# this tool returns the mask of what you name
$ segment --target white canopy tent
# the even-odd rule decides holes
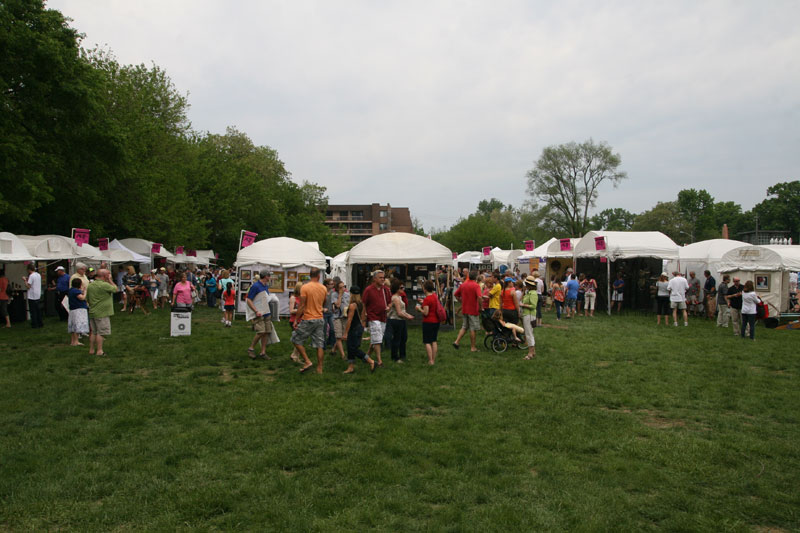
[[[720,281],[718,266],[721,259],[727,251],[747,245],[747,243],[735,240],[725,239],[713,239],[694,243],[679,248],[679,260],[669,260],[666,265],[666,272],[681,271],[685,276],[690,271],[695,271],[698,278],[703,279],[702,272],[708,269],[716,281]]]
[[[330,264],[330,273],[331,277],[338,277],[341,279],[345,279],[347,273],[347,269],[346,265],[348,252],[346,251],[337,255],[331,259]]]
[[[658,258],[664,260],[678,260],[679,247],[670,238],[660,232],[590,231],[574,245],[574,257],[579,258],[595,258],[606,257],[611,261],[623,259],[642,257]],[[600,251],[596,249],[595,237],[605,237],[605,250]]]
[[[0,232],[0,263],[20,262],[29,261],[35,261],[40,259],[32,254],[21,239],[17,236],[8,232]]]
[[[150,258],[132,251],[126,247],[118,240],[116,239],[110,241],[108,250],[101,252],[103,259],[111,263],[127,263],[150,264]]]
[[[129,250],[143,256],[150,256],[151,254],[153,242],[145,239],[135,238],[119,239],[119,242]],[[171,261],[174,259],[174,255],[162,246],[159,252],[151,255],[154,257],[165,258]]]
[[[86,244],[79,246],[75,243],[74,239],[70,237],[55,235],[42,235],[38,236],[20,235],[19,237],[31,254],[45,261],[52,261],[82,259],[93,259],[97,260],[101,259],[101,252],[96,247]]]
[[[290,292],[303,275],[307,275],[312,267],[319,268],[323,273],[327,266],[325,256],[319,250],[308,244],[293,238],[285,237],[277,237],[262,240],[240,250],[236,259],[238,289],[237,294],[237,311],[244,312],[245,308],[245,296],[256,273],[262,268],[269,268],[273,273],[270,288],[271,293],[276,294],[279,304],[279,313],[283,315],[288,314],[288,304]],[[291,272],[295,279],[289,278]]]
[[[555,237],[551,238],[543,244],[535,248],[531,251],[525,251],[517,258],[517,262],[521,263],[525,260],[529,261],[532,259],[539,259],[539,266],[538,271],[541,276],[545,276],[547,264],[547,251],[550,244],[557,241]]]
[[[742,284],[749,280],[754,282],[758,294],[766,303],[770,304],[770,313],[777,309],[781,313],[787,312],[789,305],[789,273],[800,271],[800,246],[796,245],[745,245],[728,251],[721,258],[718,268],[719,272],[729,274],[733,277],[739,277]]]
[[[476,251],[465,251],[460,254],[454,259],[452,260],[453,268],[458,268],[458,263],[468,263],[471,265],[475,264],[476,265],[482,263],[482,252]]]
[[[490,259],[493,269],[498,269],[502,265],[506,265],[508,268],[513,270],[515,264],[517,260],[522,254],[524,250],[503,250],[497,247],[491,250]]]

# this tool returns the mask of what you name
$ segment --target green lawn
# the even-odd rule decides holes
[[[455,333],[442,333],[438,365],[426,366],[420,328],[411,328],[408,365],[390,364],[373,374],[359,361],[355,375],[343,376],[344,361],[328,357],[324,375],[301,374],[289,358],[288,325],[278,325],[282,343],[269,348],[272,361],[250,361],[245,354],[252,333],[243,320],[223,329],[217,311],[202,308],[194,313],[192,337],[169,338],[169,313],[113,317],[107,360],[89,356],[86,349],[69,347],[65,325],[50,317],[38,332],[23,324],[0,332],[0,530],[144,530],[481,531],[636,530],[787,531],[800,529],[799,334],[759,329],[753,343],[698,318],[687,327],[654,326],[655,318],[637,315],[561,320],[568,329],[537,329],[538,356],[534,361],[522,361],[523,351],[470,354],[464,341],[458,353],[450,346]]]

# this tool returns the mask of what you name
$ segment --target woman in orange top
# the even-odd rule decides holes
[[[504,321],[513,324],[517,324],[519,320],[519,301],[517,297],[513,279],[511,278],[506,278],[504,288],[501,297],[501,308]]]

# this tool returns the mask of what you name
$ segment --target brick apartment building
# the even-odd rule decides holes
[[[328,205],[326,213],[325,222],[334,233],[343,233],[347,235],[351,243],[357,243],[375,235],[390,232],[401,232],[414,233],[409,208],[403,207],[392,207],[388,204],[384,206],[374,203],[362,205]]]

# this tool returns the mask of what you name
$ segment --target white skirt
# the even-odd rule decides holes
[[[76,309],[74,310],[70,310],[68,318],[68,333],[89,334],[89,328],[88,309]]]

